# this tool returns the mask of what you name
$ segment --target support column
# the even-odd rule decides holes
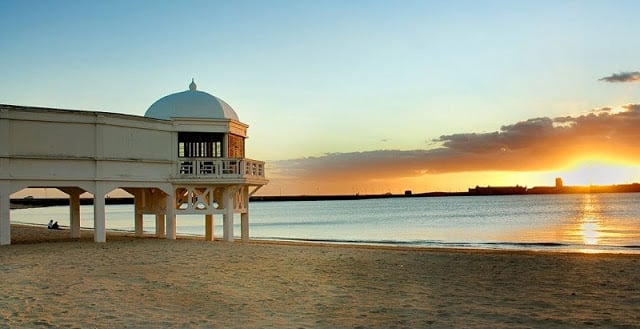
[[[165,237],[165,216],[162,214],[156,214],[156,234],[155,232],[156,237]]]
[[[8,245],[11,243],[10,220],[10,186],[9,182],[0,182],[0,245]]]
[[[223,152],[223,156],[224,158],[228,158],[230,156],[229,147],[229,138],[228,134],[224,134],[222,144]]]
[[[134,218],[135,236],[139,237],[143,236],[143,215],[142,211],[143,203],[142,194],[137,189],[134,195]]]
[[[136,211],[134,218],[135,232],[135,236],[140,237],[144,236],[143,235],[143,214]]]
[[[166,219],[166,238],[172,240],[176,240],[176,218],[175,209],[176,205],[174,191],[169,195],[167,195],[166,214],[165,213]]]
[[[233,214],[234,210],[233,189],[228,187],[225,191],[223,221],[223,240],[226,242],[233,242],[234,240]]]
[[[249,190],[248,186],[242,186],[243,199],[242,197],[244,209],[245,212],[241,214],[241,238],[243,243],[248,243],[249,241]]]
[[[80,192],[73,192],[69,193],[70,211],[70,220],[71,238],[80,238]]]
[[[241,238],[243,243],[245,243],[249,242],[249,216],[248,212],[246,212],[241,214]]]
[[[103,243],[106,242],[106,233],[105,210],[105,196],[107,192],[103,184],[97,182],[96,186],[96,190],[94,196],[94,241]]]
[[[206,214],[205,217],[205,241],[214,241],[214,235],[213,214]]]

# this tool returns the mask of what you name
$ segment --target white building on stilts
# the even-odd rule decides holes
[[[70,196],[70,237],[80,237],[80,195],[86,192],[93,194],[94,219],[94,241],[106,243],[105,196],[115,189],[122,189],[134,196],[134,223],[136,236],[143,236],[143,214],[156,215],[155,235],[172,239],[176,238],[176,216],[183,214],[200,214],[204,216],[205,240],[214,240],[214,217],[222,215],[224,241],[234,241],[234,214],[240,214],[241,238],[244,242],[249,240],[249,197],[268,182],[265,176],[264,162],[245,158],[245,143],[248,125],[240,122],[236,113],[228,104],[213,95],[198,90],[193,80],[188,90],[163,97],[150,106],[144,117],[111,113],[43,108],[0,104],[0,245],[11,244],[10,195],[26,188],[56,188]]]

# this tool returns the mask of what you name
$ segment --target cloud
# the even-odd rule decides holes
[[[330,153],[322,156],[272,162],[272,177],[278,179],[322,182],[348,180],[365,181],[414,177],[430,174],[482,171],[535,171],[550,170],[568,165],[577,158],[587,156],[620,157],[640,163],[640,119],[640,104],[623,105],[624,111],[618,112],[610,108],[598,109],[583,115],[552,118],[546,117],[534,118],[500,127],[498,131],[482,133],[461,133],[441,136],[433,140],[437,147],[423,150],[378,150],[362,152]]]
[[[625,72],[615,73],[610,76],[599,79],[600,81],[613,82],[640,82],[640,72],[636,71],[637,72]]]

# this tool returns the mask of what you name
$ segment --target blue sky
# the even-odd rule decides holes
[[[489,133],[535,118],[579,117],[595,109],[640,103],[640,89],[637,83],[610,83],[598,80],[616,73],[639,71],[637,25],[638,1],[190,1],[0,1],[0,103],[93,110],[142,115],[155,100],[170,93],[186,90],[192,76],[200,88],[227,101],[249,125],[248,156],[271,161],[274,184],[294,193],[320,190],[319,182],[304,190],[277,181],[298,169],[295,164],[310,158],[325,161],[368,156],[380,151],[420,151],[438,149],[445,141],[440,136]],[[374,193],[401,184],[418,190],[455,189],[468,185],[488,184],[502,177],[503,168],[481,168],[485,178],[470,181],[465,175],[480,168],[459,168],[463,181],[454,187],[429,182],[442,181],[445,176],[426,175],[431,169],[400,173],[382,184],[375,172],[350,186],[347,192],[364,189]],[[554,168],[539,166],[526,171],[548,171]],[[339,192],[337,187],[326,186],[323,191]],[[337,166],[352,166],[351,162],[332,163]],[[537,184],[534,180],[512,183]]]

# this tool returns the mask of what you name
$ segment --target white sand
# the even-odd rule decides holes
[[[625,255],[471,251],[312,245],[304,244],[207,242],[184,238],[174,241],[109,233],[106,244],[93,243],[91,232],[85,232],[79,241],[67,238],[69,232],[12,225],[13,245],[0,247],[0,328],[263,328],[407,328],[430,327],[531,328],[640,327],[640,256]]]

